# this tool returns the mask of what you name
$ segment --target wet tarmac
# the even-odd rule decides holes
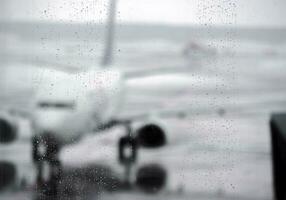
[[[79,143],[68,147],[61,153],[62,167],[62,175],[60,180],[55,180],[42,184],[36,182],[36,171],[30,159],[30,147],[29,140],[19,141],[11,146],[1,146],[1,177],[1,199],[128,199],[138,198],[143,199],[257,199],[272,199],[272,184],[269,134],[267,125],[268,117],[249,118],[227,117],[213,118],[199,117],[186,120],[168,120],[169,124],[173,124],[169,128],[169,145],[158,150],[150,150],[140,149],[137,163],[131,166],[123,166],[118,163],[116,148],[117,140],[122,133],[121,129],[115,129],[106,134],[88,136]],[[29,124],[23,121],[23,126]],[[57,192],[53,191],[56,186]]]

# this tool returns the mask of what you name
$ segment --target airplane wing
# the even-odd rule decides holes
[[[13,54],[5,53],[1,53],[0,57],[3,63],[14,63],[27,64],[44,68],[48,68],[57,70],[58,71],[62,71],[68,73],[77,73],[83,71],[83,70],[84,69],[79,66],[68,63],[62,62],[60,62],[52,61],[56,59],[44,59],[43,57],[31,56],[27,56],[14,53]]]
[[[181,120],[199,117],[226,117],[224,116],[235,118],[236,116],[240,117],[243,116],[248,117],[260,115],[261,116],[273,112],[277,112],[281,109],[281,105],[285,105],[286,101],[284,100],[278,100],[274,102],[272,101],[251,102],[239,103],[235,104],[231,103],[214,106],[194,105],[190,105],[180,106],[185,108],[161,109],[156,109],[149,111],[130,112],[127,110],[128,112],[119,113],[116,121],[130,122],[137,121],[142,121],[147,120],[151,118],[168,119],[183,119]]]
[[[18,55],[14,53],[13,54],[1,53],[0,57],[2,61],[5,61],[11,63],[29,64],[41,68],[55,69],[55,70],[73,74],[82,72],[87,71],[94,67],[89,60],[85,62],[81,59],[81,62],[74,62],[68,63],[66,60],[70,60],[70,58],[64,59],[65,61],[60,61],[52,58],[46,59],[42,57],[32,56],[28,56]],[[107,68],[113,68],[120,69],[123,73],[126,78],[134,78],[160,74],[179,73],[183,73],[190,72],[191,67],[184,65],[180,64],[175,66],[174,65],[164,66],[153,66],[146,68],[132,67],[128,67],[116,65],[112,65]],[[96,66],[99,68],[102,66]],[[77,63],[73,65],[72,63]]]
[[[233,80],[210,74],[197,72],[193,73],[189,68],[180,67],[167,68],[164,71],[164,67],[158,69],[154,74],[152,70],[140,70],[127,74],[126,78],[132,81],[127,85],[133,94],[127,94],[126,105],[122,108],[123,112],[119,113],[118,118],[132,121],[147,119],[154,116],[161,118],[177,118],[181,119],[193,117],[220,117],[229,116],[233,117],[238,116],[250,116],[259,114],[263,114],[280,110],[285,104],[285,99],[281,98],[274,101],[270,98],[256,99],[246,99],[243,93],[247,93],[247,91],[239,90],[240,85],[236,86]],[[170,73],[168,76],[159,76],[161,71]],[[234,97],[230,100],[228,96]],[[232,86],[230,91],[228,86]],[[139,73],[142,71],[142,75]]]
[[[123,69],[124,78],[128,79],[144,77],[157,75],[168,74],[188,73],[191,72],[190,67],[184,66],[161,66],[157,67],[153,67],[142,69],[138,68],[128,69],[129,68]]]
[[[31,89],[24,88],[26,89],[17,89],[12,92],[6,93],[2,92],[0,96],[0,111],[6,113],[7,113],[12,116],[24,118],[30,118],[32,109],[32,101],[34,93],[34,91],[30,88]],[[11,85],[10,88],[12,87]]]

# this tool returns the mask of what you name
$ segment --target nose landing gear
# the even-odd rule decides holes
[[[58,157],[59,147],[59,145],[55,138],[54,138],[49,135],[46,135],[41,137],[35,136],[32,139],[32,159],[36,167],[37,171],[36,179],[37,187],[47,195],[56,195],[57,193],[57,184],[60,179],[61,175],[61,164]],[[46,188],[43,191],[42,188]]]

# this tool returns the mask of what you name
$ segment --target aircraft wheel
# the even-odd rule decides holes
[[[53,138],[49,136],[42,137],[34,136],[32,139],[32,158],[35,163],[39,161],[44,161],[42,160],[51,161],[57,161],[58,159],[58,153],[60,149],[59,146],[58,142]]]
[[[40,142],[41,142],[39,138],[35,136],[32,139],[32,159],[34,163],[36,163],[41,160],[43,160],[43,156],[41,156],[39,150]]]
[[[57,181],[61,178],[62,170],[61,162],[59,160],[55,160],[51,162],[50,161],[51,175],[50,179],[52,180],[56,180]]]
[[[130,164],[135,162],[137,157],[137,151],[138,147],[136,139],[132,137],[128,136],[124,137],[121,137],[119,141],[118,148],[119,146],[119,162],[122,164]]]
[[[46,195],[56,195],[57,193],[57,188],[59,181],[61,178],[61,173],[62,171],[61,164],[58,157],[59,147],[58,143],[57,142],[54,138],[48,136],[38,137],[36,136],[32,138],[32,158],[36,168],[37,172],[36,180],[38,189]]]
[[[60,182],[61,178],[62,171],[61,167],[61,163],[58,161],[49,162],[47,161],[39,161],[37,164],[37,168],[38,172],[37,177],[37,184],[38,192],[43,195],[48,196],[56,196],[58,193],[58,186]]]

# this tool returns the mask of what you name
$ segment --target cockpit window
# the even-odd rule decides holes
[[[40,108],[49,109],[49,108],[56,109],[73,109],[74,107],[75,106],[73,102],[51,102],[44,101],[40,102],[36,105]]]

